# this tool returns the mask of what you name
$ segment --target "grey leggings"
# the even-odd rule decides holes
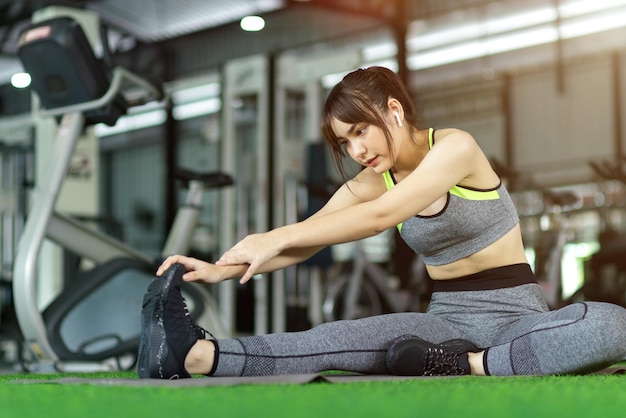
[[[512,287],[489,290],[435,292],[426,313],[397,313],[347,321],[339,321],[323,324],[303,332],[282,333],[222,340],[217,341],[218,356],[214,371],[214,376],[241,376],[313,373],[326,370],[338,370],[372,374],[389,374],[385,361],[386,352],[392,341],[401,335],[412,334],[434,343],[456,338],[463,338],[486,350],[484,364],[490,375],[536,375],[586,373],[599,370],[626,358],[626,309],[616,305],[597,302],[576,303],[554,311],[548,311],[538,284],[523,284]]]

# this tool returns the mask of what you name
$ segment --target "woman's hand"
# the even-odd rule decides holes
[[[199,281],[212,284],[217,283],[229,278],[225,273],[225,268],[223,267],[194,258],[180,255],[174,255],[166,258],[157,270],[156,275],[160,276],[173,264],[178,263],[184,266],[187,271],[182,277],[186,282]]]
[[[240,279],[240,283],[245,283],[256,274],[260,266],[281,253],[284,248],[281,240],[275,230],[266,233],[249,235],[239,242],[229,250],[224,253],[216,263],[217,266],[249,265],[245,273]]]

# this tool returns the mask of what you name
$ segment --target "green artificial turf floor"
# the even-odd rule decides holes
[[[69,375],[28,375],[20,374],[0,376],[0,416],[4,418],[21,417],[90,417],[151,417],[200,417],[313,417],[317,418],[346,417],[520,417],[528,418],[551,417],[626,417],[626,374],[605,374],[582,376],[418,378],[409,380],[363,381],[349,383],[253,384],[201,387],[173,385],[140,386],[132,385],[106,385],[54,383],[55,379],[71,376],[93,379],[133,379],[137,376],[131,372]],[[22,382],[42,379],[50,382],[43,384]]]

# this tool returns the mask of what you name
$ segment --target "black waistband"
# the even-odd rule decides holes
[[[433,292],[440,292],[465,291],[484,290],[491,290],[511,287],[533,283],[538,283],[529,265],[525,263],[520,263],[491,269],[458,278],[445,280],[433,280]]]

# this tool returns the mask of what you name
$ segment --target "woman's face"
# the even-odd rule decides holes
[[[351,158],[358,163],[363,166],[372,168],[376,173],[382,173],[392,168],[394,164],[383,130],[377,126],[365,122],[351,123],[343,122],[335,118],[332,119],[331,126],[341,145]]]

